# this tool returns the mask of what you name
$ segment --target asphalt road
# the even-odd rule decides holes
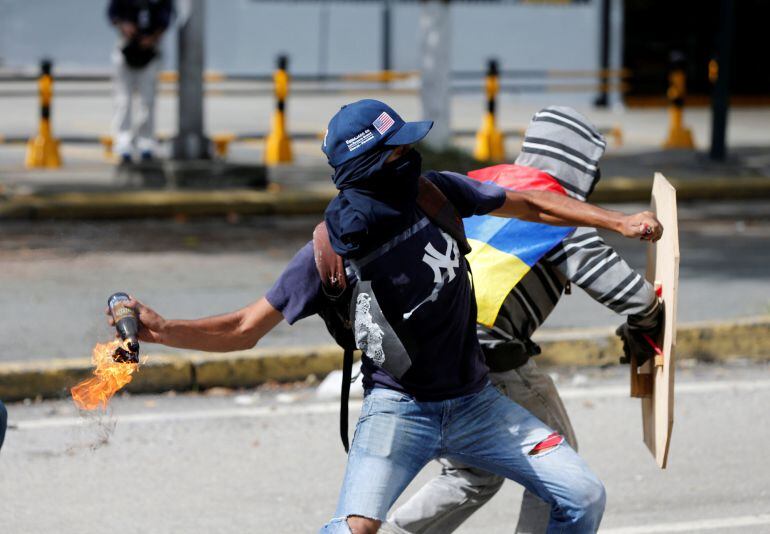
[[[3,534],[182,533],[313,532],[332,515],[346,459],[337,434],[338,401],[318,399],[314,390],[302,386],[231,393],[217,390],[201,395],[123,397],[114,399],[109,414],[84,416],[67,400],[9,405],[11,424],[0,458],[0,513]],[[676,414],[668,470],[660,471],[642,443],[638,401],[629,398],[626,369],[552,369],[579,437],[581,453],[607,486],[608,502],[602,532],[609,534],[675,532],[770,533],[770,462],[767,456],[770,429],[765,423],[770,394],[770,365],[735,361],[726,366],[689,363],[678,371]],[[469,520],[459,533],[512,533],[521,492],[513,483],[506,483],[501,493]],[[409,495],[437,471],[432,463],[405,492]],[[359,401],[351,402],[351,415],[355,418]]]
[[[275,218],[261,217],[228,222],[222,219],[181,222],[155,220],[104,222],[3,222],[0,226],[0,361],[87,357],[95,343],[113,337],[102,316],[107,296],[116,291],[129,291],[167,316],[186,318],[226,312],[247,304],[265,294],[296,251],[309,239],[317,217]],[[770,308],[770,201],[681,204],[680,209],[681,271],[679,319],[684,322],[767,314]],[[543,328],[606,326],[620,323],[620,319],[576,288],[572,295],[565,297]],[[290,327],[284,323],[262,341],[263,346],[329,343],[322,322],[315,316]],[[610,235],[609,239],[635,268],[644,269],[646,245]],[[612,206],[626,211],[639,210],[644,206]],[[149,352],[173,351],[162,347],[147,346]]]

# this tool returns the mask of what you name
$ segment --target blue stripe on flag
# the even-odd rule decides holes
[[[544,224],[491,216],[474,216],[464,220],[467,238],[484,242],[501,251],[515,256],[528,265],[532,266],[557,244],[573,231],[574,227],[557,227]]]

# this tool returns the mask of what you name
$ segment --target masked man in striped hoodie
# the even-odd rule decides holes
[[[627,316],[627,322],[618,329],[627,353],[634,352],[641,361],[653,354],[641,334],[656,336],[662,323],[663,314],[653,287],[622,258],[594,229],[578,227],[529,271],[505,298],[493,326],[477,325],[478,336],[489,368],[491,381],[505,394],[563,436],[577,450],[577,442],[568,415],[551,378],[537,368],[534,358],[541,350],[530,338],[554,309],[562,294],[569,293],[572,284],[579,286],[598,302],[618,313]],[[507,183],[525,182],[545,173],[559,184],[569,196],[584,201],[591,194],[600,176],[598,162],[605,150],[606,142],[595,126],[571,108],[551,106],[536,113],[526,132],[521,152],[514,165],[501,165],[478,171],[476,178],[485,181],[506,173]],[[443,534],[453,531],[501,488],[504,478],[442,458],[442,472],[393,513],[382,532]],[[516,531],[520,533],[545,533],[549,515],[549,506],[529,491],[525,491]],[[471,256],[470,261],[475,279],[484,276],[484,265],[475,265]]]

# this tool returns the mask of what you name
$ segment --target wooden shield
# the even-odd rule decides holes
[[[665,307],[665,326],[660,338],[656,342],[662,352],[639,368],[633,358],[631,364],[631,396],[642,398],[643,439],[661,469],[666,467],[674,417],[674,377],[676,333],[677,296],[680,254],[679,250],[676,191],[662,174],[656,172],[652,190],[651,209],[663,225],[663,236],[658,242],[649,244],[646,277],[654,285]]]

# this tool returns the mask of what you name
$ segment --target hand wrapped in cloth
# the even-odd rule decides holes
[[[633,316],[629,317],[628,321],[617,328],[616,333],[623,342],[623,355],[620,359],[620,364],[629,364],[633,355],[636,359],[637,365],[641,366],[656,354],[659,337],[664,324],[664,307],[660,305],[652,327],[641,326],[635,322]]]

